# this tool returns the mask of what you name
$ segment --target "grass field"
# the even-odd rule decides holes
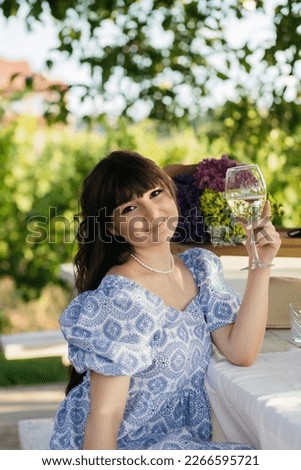
[[[16,385],[22,385],[46,383],[61,382],[67,382],[68,378],[68,368],[62,364],[61,358],[47,358],[33,359],[11,360],[6,360],[2,352],[0,354],[0,387]]]

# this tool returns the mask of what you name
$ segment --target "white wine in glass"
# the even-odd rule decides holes
[[[225,189],[225,197],[233,215],[244,219],[246,223],[251,223],[260,217],[266,200],[267,191],[266,190],[266,185],[262,174],[258,166],[254,164],[250,165],[244,165],[233,167],[228,169],[226,174]],[[253,256],[250,265],[246,269],[265,268],[273,265],[264,263],[260,259],[257,250],[256,242],[253,229],[251,224],[251,240]]]

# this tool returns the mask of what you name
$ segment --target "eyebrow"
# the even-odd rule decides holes
[[[134,194],[133,198],[123,202],[119,202],[113,210],[113,211],[122,206],[123,205],[125,205],[133,203],[137,201],[137,199],[139,199],[143,197],[143,195],[141,196],[135,196]],[[164,189],[164,186],[161,184],[159,184],[154,187],[145,191],[143,194],[147,193],[148,192],[156,191],[158,189]]]

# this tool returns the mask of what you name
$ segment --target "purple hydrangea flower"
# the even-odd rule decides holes
[[[228,182],[228,189],[235,189],[239,187],[247,189],[249,188],[253,188],[255,189],[258,185],[260,183],[256,177],[252,172],[252,170],[246,169],[247,170],[242,170],[236,173],[234,172],[233,178]]]
[[[173,177],[177,188],[177,200],[180,214],[177,229],[171,242],[184,242],[182,241],[204,242],[209,239],[209,234],[205,230],[202,213],[199,208],[199,201],[202,190],[199,190],[194,184],[194,175],[180,174]]]
[[[225,178],[228,167],[229,168],[237,166],[238,164],[237,162],[231,159],[226,155],[222,155],[221,159],[212,158],[208,158],[201,161],[197,166],[194,176],[194,185],[200,190],[211,189],[217,192],[223,192],[225,189]]]

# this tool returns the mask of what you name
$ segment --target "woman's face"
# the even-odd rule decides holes
[[[112,215],[113,231],[114,235],[121,235],[128,243],[134,247],[164,243],[172,237],[176,229],[178,222],[178,211],[177,206],[169,190],[161,185],[159,185],[154,188],[145,192],[142,197],[135,198],[120,205],[114,210]]]

